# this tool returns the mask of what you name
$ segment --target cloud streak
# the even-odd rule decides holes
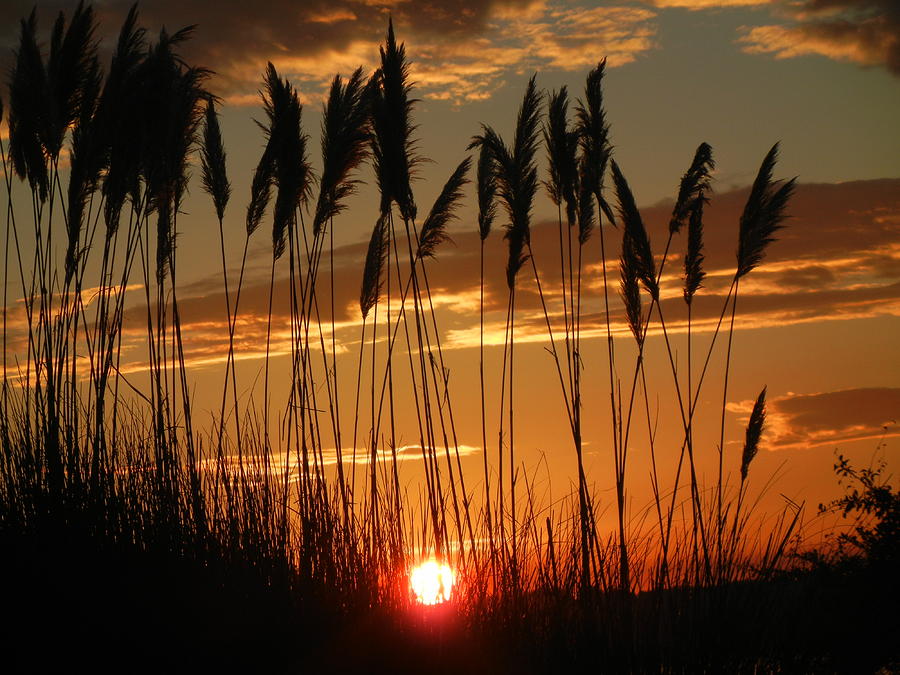
[[[788,208],[791,216],[759,268],[742,280],[737,329],[900,316],[900,178],[830,184],[801,184]],[[445,348],[464,349],[478,347],[479,239],[475,224],[459,225],[450,233],[455,243],[443,245],[427,264],[430,286]],[[746,188],[714,195],[705,215],[706,280],[694,300],[691,326],[698,332],[714,330],[734,274],[737,225],[748,192]],[[227,350],[226,305],[220,276],[179,287],[179,305],[187,364],[199,367],[223,363]],[[335,249],[334,296],[336,341],[341,352],[358,353],[361,319],[358,302],[366,243],[362,241]],[[265,357],[268,334],[268,274],[245,279],[235,339],[236,359],[247,362]],[[498,234],[487,239],[485,250],[485,344],[502,344],[506,318],[507,292],[505,276],[506,242]],[[562,334],[562,296],[559,284],[558,236],[556,223],[544,222],[533,227],[532,243],[554,331]],[[593,237],[584,248],[582,319],[583,340],[600,339],[605,335],[598,237]],[[661,301],[670,333],[686,330],[686,307],[681,295],[684,236],[674,239],[661,285]],[[146,367],[146,307],[139,286],[131,286],[123,336],[123,371],[132,372]],[[547,340],[546,323],[531,271],[520,279],[517,296],[516,341],[544,344]],[[273,296],[270,354],[289,355],[291,347],[289,284],[285,261],[279,262]],[[330,275],[324,274],[318,279],[318,315],[323,326],[321,338],[315,325],[311,334],[311,348],[331,347]],[[658,260],[668,232],[669,203],[641,209]],[[22,302],[12,305],[9,317],[9,363],[25,349],[26,318]],[[627,336],[628,330],[616,289],[610,293],[612,327],[617,335]],[[607,230],[608,265],[616,288],[620,232]],[[396,318],[401,303],[395,294],[392,309]],[[378,306],[379,325],[383,325],[384,300]],[[656,335],[659,321],[653,321],[649,335]],[[408,275],[408,264],[401,261],[401,275]]]
[[[791,217],[761,266],[742,281],[738,329],[900,315],[900,178],[835,184],[801,184],[789,208]],[[469,348],[478,346],[479,240],[473,224],[471,230],[452,232],[455,245],[445,245],[428,265],[429,281],[447,348]],[[706,269],[709,276],[695,298],[692,317],[694,331],[714,330],[734,273],[737,224],[748,190],[742,189],[714,195],[706,214]],[[224,330],[225,300],[215,279],[181,290],[179,304],[189,357],[208,362],[224,359],[228,334]],[[338,342],[354,353],[359,340],[360,317],[358,303],[364,242],[335,250],[335,319]],[[505,275],[505,242],[497,235],[486,241],[485,343],[502,344],[507,298]],[[255,358],[263,355],[267,328],[268,286],[260,281],[243,289],[236,350],[239,358]],[[556,223],[541,223],[533,229],[532,241],[551,320],[562,329]],[[605,335],[598,242],[595,237],[586,248],[583,275],[583,339],[600,338]],[[682,239],[675,238],[666,266],[660,297],[670,333],[686,329],[686,309],[681,294]],[[517,295],[517,341],[544,342],[547,338],[545,321],[532,275],[523,275]],[[276,284],[273,309],[273,348],[278,354],[290,351],[288,279],[282,278]],[[642,209],[657,257],[665,239],[671,207],[664,204]],[[616,292],[610,293],[613,330],[625,336],[628,331]],[[608,230],[608,264],[616,275],[619,242],[617,230]],[[318,305],[327,343],[330,338],[331,308],[324,301]],[[146,309],[134,306],[127,319],[139,336]],[[319,279],[321,299],[331,295],[327,277]],[[395,296],[393,311],[398,312],[400,303]],[[384,311],[383,301],[378,308],[380,318]],[[652,323],[651,336],[659,323]]]

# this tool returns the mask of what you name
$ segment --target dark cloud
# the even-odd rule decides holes
[[[283,0],[259,3],[232,1],[198,1],[156,0],[139,6],[141,24],[148,29],[151,40],[162,26],[171,32],[187,25],[198,25],[197,34],[183,48],[186,58],[219,72],[222,80],[216,84],[229,90],[237,86],[245,73],[248,77],[262,72],[266,61],[278,55],[300,57],[314,55],[327,50],[345,51],[356,40],[376,41],[384,30],[385,22],[381,8],[348,1],[308,0],[300,3]],[[112,41],[132,2],[113,0],[94,6],[101,23],[100,34]],[[0,24],[4,27],[0,41],[12,47],[18,18],[26,16],[33,6],[31,2],[13,0],[3,3],[0,9]],[[41,27],[47,32],[57,11],[73,9],[74,3],[55,0],[40,5],[38,14]]]
[[[780,288],[791,289],[797,289],[810,290],[829,285],[836,280],[835,272],[826,266],[818,265],[814,265],[806,268],[789,270],[777,275],[776,282]]]
[[[346,73],[360,65],[374,67],[389,17],[393,17],[399,40],[409,41],[414,77],[427,97],[463,99],[488,98],[505,73],[532,67],[571,70],[590,66],[608,54],[611,66],[625,63],[652,46],[654,12],[645,8],[627,7],[592,8],[578,7],[561,9],[528,0],[274,0],[258,3],[239,0],[157,0],[140,5],[141,21],[152,38],[163,25],[171,32],[189,24],[199,26],[194,38],[182,47],[187,60],[217,71],[211,88],[235,102],[256,102],[255,92],[268,59],[300,86],[301,95],[316,98],[336,71]],[[18,20],[31,12],[32,2],[9,0],[0,5],[0,46],[6,46],[0,65],[9,65],[9,50],[17,40]],[[100,33],[110,45],[131,4],[130,0],[112,0],[94,5],[101,23]],[[72,11],[74,1],[51,0],[40,5],[39,20],[45,36],[59,10]]]
[[[791,216],[759,267],[742,280],[738,328],[883,316],[900,316],[900,178],[832,184],[800,184],[788,210]],[[480,245],[474,224],[456,223],[451,238],[427,264],[429,284],[439,312],[441,328],[455,346],[472,346],[478,339]],[[747,188],[714,194],[705,215],[705,268],[709,276],[695,298],[691,317],[697,330],[711,330],[719,316],[734,273],[738,221],[748,194]],[[225,299],[219,274],[179,288],[179,306],[189,357],[219,359],[227,342]],[[263,233],[250,243],[255,272],[246,276],[241,296],[238,351],[247,355],[260,353],[265,348],[269,295],[270,248]],[[359,295],[367,235],[362,232],[361,241],[335,248],[334,304],[339,343],[349,347],[359,341]],[[532,243],[547,305],[555,330],[563,331],[557,223],[544,221],[533,227]],[[507,256],[501,220],[485,243],[485,320],[489,330],[504,328],[508,294],[505,271]],[[582,283],[582,327],[585,337],[598,337],[605,332],[598,231],[584,247]],[[517,288],[517,334],[524,339],[545,340],[546,325],[530,262],[519,273]],[[687,309],[681,297],[683,247],[685,235],[674,237],[663,277],[663,308],[670,331],[684,329]],[[275,349],[286,351],[290,343],[290,298],[286,257],[278,262],[272,309]],[[605,224],[611,319],[615,330],[627,334],[618,293],[618,255],[621,233]],[[671,205],[660,204],[641,209],[658,260],[666,241]],[[138,286],[126,322],[136,353],[146,340],[146,308]],[[10,314],[9,346],[14,353],[24,344],[25,313],[19,305]],[[329,275],[319,275],[317,312],[330,331],[331,292]],[[395,312],[398,308],[397,269],[391,267]],[[400,274],[406,280],[409,263],[402,254]],[[230,270],[230,280],[237,280],[238,269]]]
[[[777,448],[831,445],[900,434],[900,388],[860,388],[812,394],[789,394],[770,401],[769,405],[767,441],[770,446]]]
[[[762,264],[742,281],[737,327],[758,327],[806,322],[900,315],[900,178],[832,184],[800,184],[788,210],[792,216],[769,249]],[[429,283],[448,343],[460,347],[478,344],[480,245],[475,229],[458,222],[448,241],[427,264]],[[720,314],[734,271],[738,219],[747,196],[746,188],[714,195],[705,215],[706,270],[709,275],[694,301],[692,319],[696,330],[712,330]],[[220,275],[179,287],[179,307],[189,361],[222,359],[227,347],[226,308]],[[245,276],[236,340],[238,352],[246,357],[264,352],[268,326],[270,250],[263,234],[250,247],[259,253],[254,274]],[[359,339],[359,295],[366,240],[335,248],[334,313],[339,344],[351,350]],[[485,244],[485,319],[488,332],[504,329],[508,294],[505,272],[507,254],[501,220]],[[543,222],[533,227],[532,243],[549,313],[555,330],[563,331],[557,223]],[[585,338],[605,335],[599,236],[597,231],[584,248],[582,328]],[[546,325],[530,262],[520,272],[517,288],[517,334],[523,339],[546,340]],[[687,309],[681,297],[681,263],[685,236],[675,236],[663,277],[663,308],[670,331],[684,330]],[[290,298],[286,257],[278,262],[272,307],[273,349],[285,353],[290,347]],[[612,323],[618,334],[628,334],[618,293],[618,255],[621,232],[605,226]],[[140,354],[146,341],[146,309],[139,286],[125,323],[135,355]],[[657,205],[641,209],[657,256],[665,244],[671,205]],[[324,273],[318,281],[318,315],[330,331],[331,315],[330,277]],[[10,350],[16,353],[24,344],[25,313],[19,305],[10,315]],[[395,312],[398,308],[397,269],[391,267]],[[408,263],[401,254],[401,277],[408,277]],[[233,269],[229,279],[237,280],[238,270]],[[379,316],[386,310],[382,299]]]
[[[900,314],[900,179],[800,185],[789,210],[792,216],[760,266],[742,281],[738,326],[762,326]],[[452,232],[453,242],[444,245],[427,267],[430,288],[441,313],[440,327],[460,346],[477,339],[479,279],[479,238],[473,229]],[[710,276],[694,300],[692,319],[700,330],[711,329],[718,318],[734,272],[737,224],[748,191],[744,189],[714,195],[706,214],[706,269]],[[186,332],[197,336],[197,353],[221,354],[228,337],[220,328],[226,314],[220,279],[214,278],[180,290],[179,307]],[[335,249],[335,318],[340,342],[350,345],[359,340],[359,298],[364,241]],[[555,325],[562,326],[557,224],[541,223],[533,228],[532,242],[549,312]],[[505,279],[506,245],[499,227],[485,242],[485,309],[487,325],[504,327],[508,292]],[[258,352],[266,337],[269,294],[267,280],[245,284],[241,299],[242,322],[238,332],[241,348]],[[605,331],[599,258],[599,238],[597,232],[585,247],[583,274],[583,329],[588,336]],[[517,299],[517,329],[523,337],[545,338],[546,326],[531,267],[528,263],[519,275]],[[687,311],[680,294],[683,235],[674,239],[665,272],[663,309],[671,330],[683,329]],[[625,331],[618,293],[619,230],[606,229],[612,319],[616,330]],[[289,324],[290,310],[286,260],[281,260],[273,300],[273,325],[281,342]],[[657,256],[665,243],[670,207],[657,205],[642,210]],[[318,311],[323,323],[331,324],[329,278],[322,274],[318,287]],[[139,333],[146,320],[145,309],[135,306],[130,317]],[[392,267],[395,311],[398,307],[397,272]],[[402,259],[400,273],[405,280],[409,264]]]

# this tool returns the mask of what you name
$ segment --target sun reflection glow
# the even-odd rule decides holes
[[[418,602],[425,605],[434,605],[445,602],[450,599],[452,587],[454,582],[454,573],[448,565],[439,563],[435,560],[430,560],[423,563],[412,570],[410,578],[411,588]]]

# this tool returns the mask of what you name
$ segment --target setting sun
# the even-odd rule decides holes
[[[418,602],[425,605],[433,605],[445,602],[450,599],[454,578],[454,573],[448,565],[440,563],[434,560],[429,560],[413,569],[410,578],[411,588]]]

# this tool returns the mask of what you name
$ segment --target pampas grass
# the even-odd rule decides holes
[[[712,149],[702,143],[681,180],[669,227],[670,239],[687,227],[683,296],[688,306],[687,397],[678,388],[684,371],[673,372],[691,470],[690,514],[680,520],[680,462],[672,485],[660,485],[643,359],[654,309],[658,309],[664,262],[654,258],[637,200],[612,155],[602,90],[605,62],[591,71],[571,121],[566,87],[551,93],[546,111],[534,76],[525,88],[511,144],[486,124],[474,140],[480,257],[480,374],[483,489],[467,490],[450,373],[427,271],[440,258],[463,199],[473,159],[460,161],[420,224],[412,182],[420,162],[410,61],[389,22],[378,71],[368,77],[361,68],[332,80],[321,126],[322,169],[315,201],[299,91],[269,63],[261,81],[263,149],[252,172],[242,260],[235,296],[229,282],[224,218],[232,191],[214,94],[206,90],[209,72],[181,57],[191,27],[148,43],[134,7],[125,19],[106,78],[100,76],[91,9],[80,5],[69,22],[57,20],[45,60],[33,15],[23,22],[10,83],[10,157],[2,162],[30,187],[36,251],[31,261],[16,255],[28,327],[20,375],[7,368],[7,331],[4,311],[3,463],[0,467],[0,535],[65,539],[76,532],[164,568],[174,560],[216,580],[216,595],[248,578],[291,606],[284,624],[293,630],[298,607],[315,621],[320,607],[334,608],[336,626],[385,606],[393,618],[409,607],[407,572],[412,556],[436,556],[454,565],[460,579],[454,607],[467,625],[525,648],[523,658],[545,665],[570,654],[579,668],[601,656],[609,669],[676,668],[684,650],[702,648],[708,606],[727,607],[732,582],[758,579],[782,566],[799,515],[787,510],[769,539],[749,533],[749,466],[763,441],[764,389],[750,417],[736,498],[720,472],[714,502],[693,470],[693,423],[705,369],[693,384],[690,305],[703,288],[703,215],[711,191]],[[220,409],[206,432],[196,424],[178,306],[177,245],[181,209],[195,163],[218,222],[229,338]],[[516,294],[532,281],[519,274],[530,260],[577,461],[578,487],[544,507],[538,470],[522,468],[516,421],[522,406],[515,376]],[[287,278],[290,312],[289,395],[273,395],[267,378],[276,356],[266,355],[263,410],[239,396],[236,331],[249,239],[271,217],[270,327],[277,270]],[[335,303],[333,236],[366,174],[368,158],[381,194],[361,276],[357,322],[361,322],[351,449],[344,445],[347,396],[338,390],[340,308]],[[601,303],[595,278],[582,289],[582,273],[600,277],[606,312],[611,433],[601,452],[613,454],[617,525],[611,534],[600,531],[582,437],[582,377],[596,378],[595,364],[581,352],[582,303]],[[737,295],[738,280],[758,266],[782,222],[794,182],[774,183],[775,148],[765,159],[738,228],[738,266],[720,323]],[[486,389],[484,246],[500,213],[506,241],[507,323],[499,382],[500,422],[490,427]],[[562,312],[543,288],[530,227],[541,182],[558,208]],[[631,391],[619,379],[606,277],[606,228],[621,223],[618,290],[637,349]],[[625,472],[639,376],[647,420],[654,502],[640,518],[628,519],[626,494],[639,471]],[[139,277],[144,290],[149,386],[123,368],[126,291]],[[421,454],[421,493],[412,495],[399,476],[404,453]],[[5,281],[8,290],[11,246],[18,238],[10,182]],[[66,142],[73,144],[67,191],[57,157]],[[89,317],[80,289],[97,285],[97,306]],[[58,255],[49,237],[62,218],[68,229]],[[604,199],[608,169],[618,198],[618,216]],[[330,279],[330,334],[319,277]],[[497,462],[488,462],[488,437],[496,432]],[[93,229],[104,226],[103,247],[94,244]],[[565,335],[565,365],[553,333]],[[547,174],[541,174],[542,140],[548,152]],[[600,262],[586,245],[600,238]],[[265,603],[247,616],[268,616]]]
[[[785,217],[785,208],[794,190],[795,178],[779,185],[773,181],[772,174],[778,155],[779,144],[776,143],[767,154],[760,167],[740,220],[737,257],[738,265],[736,278],[740,279],[754,269],[763,259],[766,247],[774,241],[773,234],[783,226],[781,224]]]
[[[461,162],[448,179],[433,205],[420,230],[417,258],[435,257],[437,248],[440,244],[450,240],[446,230],[448,223],[456,217],[455,210],[463,196],[462,187],[469,182],[466,176],[470,169],[471,159],[467,157]]]
[[[201,156],[202,180],[202,187],[212,198],[218,220],[223,221],[224,213],[231,195],[231,186],[227,176],[226,165],[226,154],[223,144],[214,99],[210,96],[207,100],[204,117],[203,139]]]
[[[368,146],[371,141],[370,112],[372,91],[365,81],[363,70],[360,68],[353,72],[345,83],[339,75],[333,79],[324,112],[321,137],[323,168],[320,180],[320,190],[313,223],[313,235],[318,234],[320,229],[346,208],[348,198],[355,193],[359,181],[352,176],[368,155]]]
[[[36,31],[37,27],[36,10],[32,10],[28,19],[21,19],[18,49],[14,50],[15,62],[9,81],[9,155],[13,170],[20,179],[27,180],[31,189],[42,203],[47,199],[50,180],[41,142],[47,137],[51,113],[45,95],[48,88],[46,71],[37,42]]]
[[[694,296],[700,288],[706,275],[703,269],[704,256],[703,252],[703,212],[706,199],[701,193],[692,206],[689,217],[687,250],[684,259],[684,279],[683,296],[687,304],[691,305]]]
[[[750,465],[758,452],[760,439],[762,434],[766,412],[765,408],[766,388],[764,387],[755,401],[750,417],[746,431],[745,440],[741,456],[740,473],[742,483],[746,481]]]
[[[635,273],[653,300],[658,302],[659,296],[659,287],[656,275],[656,268],[651,249],[650,241],[627,181],[615,161],[611,161],[613,179],[618,200],[618,208],[620,220],[625,230],[629,246],[633,251],[633,255],[636,266]]]
[[[388,247],[387,224],[385,218],[380,217],[372,231],[367,251],[363,273],[359,304],[362,318],[365,319],[374,306],[383,290],[384,282],[384,271],[387,258],[389,252]]]

